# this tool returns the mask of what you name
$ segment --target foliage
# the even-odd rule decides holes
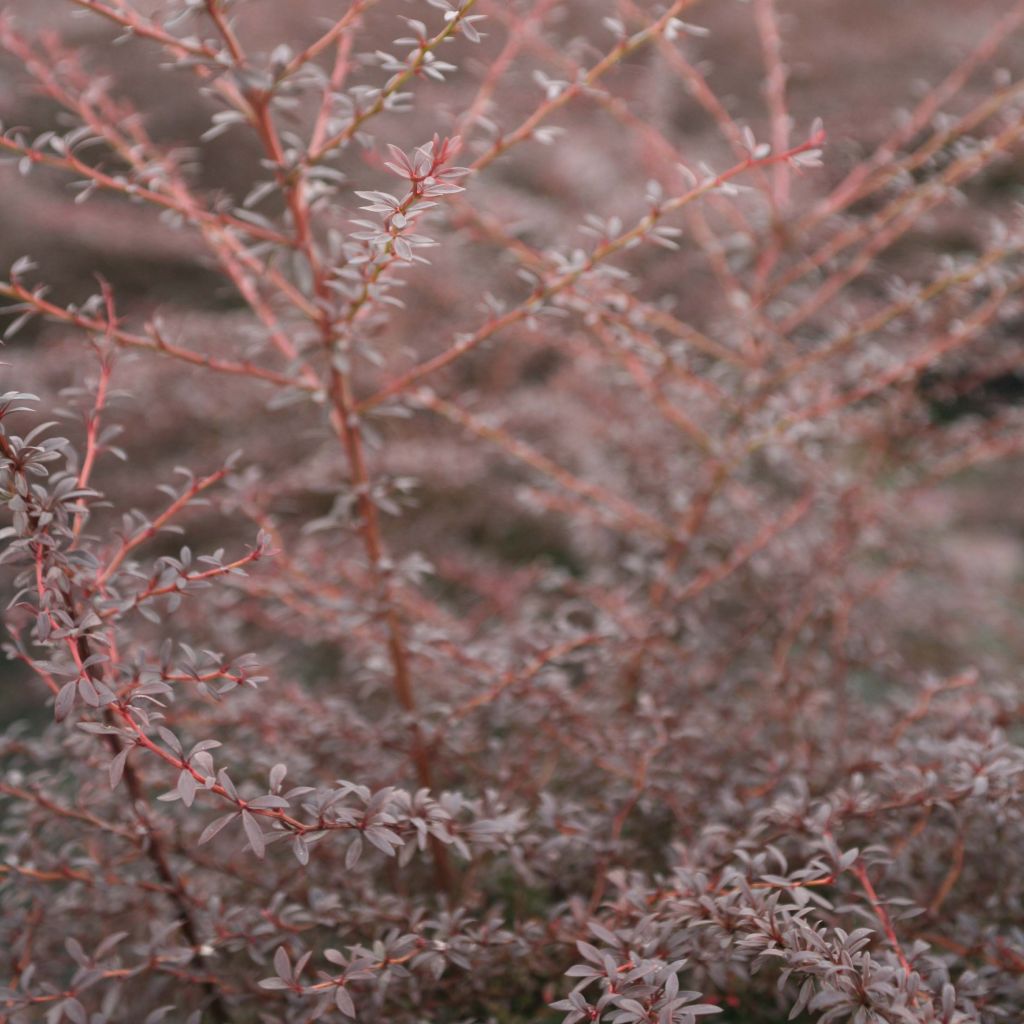
[[[253,0],[73,1],[147,55],[150,77],[205,104],[207,130],[184,145],[157,136],[93,58],[20,27],[18,0],[0,22],[0,41],[53,109],[49,130],[5,129],[0,149],[21,174],[61,174],[113,219],[135,203],[182,231],[238,299],[209,335],[192,335],[188,310],[123,309],[113,285],[69,304],[26,257],[2,285],[13,340],[25,325],[50,324],[39,344],[71,343],[73,385],[56,400],[13,388],[0,398],[0,486],[8,513],[2,564],[12,587],[7,652],[51,701],[53,722],[4,733],[1,902],[9,978],[0,999],[9,1022],[189,1021],[578,1022],[688,1024],[712,1012],[723,1020],[941,1024],[1019,1020],[1024,1008],[1024,760],[1013,666],[974,642],[991,609],[929,543],[927,504],[965,470],[1020,454],[1024,422],[1014,403],[1024,232],[970,189],[1011,158],[1024,132],[1024,80],[989,73],[1024,17],[1016,4],[869,152],[852,158],[811,119],[793,118],[776,0],[721,5],[759,53],[765,113],[736,118],[707,80],[700,8],[687,0],[612,3],[353,0],[321,24],[294,14],[290,41],[268,38]],[[950,210],[963,212],[973,231],[965,251],[899,260],[899,247]],[[656,95],[678,95],[713,128],[692,146],[657,109]],[[203,181],[204,160],[221,145],[249,178],[241,194]],[[169,415],[186,467],[166,479],[156,422]]]

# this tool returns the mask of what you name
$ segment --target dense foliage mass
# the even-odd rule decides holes
[[[1024,5],[985,6],[947,71],[894,117],[863,111],[836,134],[827,93],[799,88],[801,4],[632,0],[354,0],[273,10],[257,0],[73,0],[80,54],[41,24],[35,4],[14,0],[0,22],[0,39],[39,124],[0,133],[4,178],[68,182],[67,224],[146,235],[193,269],[188,302],[128,300],[102,275],[89,295],[47,286],[46,252],[18,260],[1,285],[16,376],[0,402],[9,682],[50,708],[0,737],[2,1018],[13,1023],[297,1022],[689,1024],[708,1013],[723,1021],[920,1024],[1019,1021],[1024,1013],[1024,751],[1019,744],[1021,634],[1012,610],[942,539],[958,485],[1019,468],[1024,231],[1012,206],[1013,159],[1024,133],[1024,80],[1012,69]],[[187,139],[167,128],[165,98],[189,109]]]

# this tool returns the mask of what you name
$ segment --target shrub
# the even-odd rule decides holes
[[[880,138],[825,137],[786,63],[787,28],[773,1],[708,6],[709,39],[694,4],[354,0],[320,25],[305,4],[276,11],[252,2],[74,0],[138,51],[143,73],[119,79],[59,41],[4,17],[0,41],[35,89],[46,129],[8,127],[0,149],[23,174],[59,175],[109,223],[183,230],[199,294],[168,304],[125,302],[104,278],[86,299],[52,292],[26,257],[0,288],[7,302],[20,378],[0,406],[10,657],[54,720],[11,726],[2,737],[6,1021],[545,1022],[685,1024],[712,1012],[722,1020],[948,1024],[1018,1020],[1024,1007],[1024,765],[1014,671],[1020,636],[1000,598],[946,541],[951,504],[996,459],[1013,480],[1022,443],[1019,364],[1023,235],[1003,187],[1024,127],[1023,81],[993,69],[1024,11],[983,17],[985,35]],[[131,92],[155,107],[168,90],[205,125],[184,144],[136,112]],[[714,91],[702,60],[721,37],[740,71],[733,103]]]

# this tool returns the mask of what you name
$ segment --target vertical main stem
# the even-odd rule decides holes
[[[181,928],[181,932],[192,952],[190,963],[202,968],[202,944],[197,926],[189,906],[189,896],[181,879],[174,871],[160,837],[145,811],[147,802],[141,781],[133,766],[126,762],[123,777],[127,786],[136,818],[146,837],[144,841],[145,852],[154,866],[157,875],[163,883],[168,897],[175,908]],[[232,1018],[220,992],[209,980],[202,980],[200,984],[208,1000],[207,1008],[213,1024],[228,1024]],[[111,734],[106,737],[110,749],[115,758],[122,750],[121,740],[115,735]],[[108,724],[114,725],[113,716],[108,713],[105,717]]]
[[[401,621],[392,598],[390,581],[383,565],[384,550],[380,527],[379,511],[372,498],[361,430],[349,379],[344,373],[332,366],[330,372],[331,419],[346,448],[356,498],[361,532],[373,575],[383,598],[383,619],[387,635],[387,646],[392,668],[393,687],[399,704],[412,719],[412,748],[411,755],[419,786],[433,790],[433,773],[416,714],[417,708]],[[446,892],[451,892],[452,876],[447,848],[432,835],[430,841],[438,884]]]
[[[349,375],[332,362],[339,339],[330,315],[323,311],[317,318],[324,348],[330,361],[328,373],[331,423],[345,448],[357,505],[362,540],[382,603],[381,618],[386,629],[388,654],[392,669],[392,684],[397,700],[412,722],[412,742],[411,757],[419,786],[430,790],[434,788],[430,759],[416,715],[417,708],[402,624],[393,599],[391,580],[386,569],[379,513],[371,494],[371,485],[358,413]],[[269,94],[250,97],[254,114],[254,123],[265,150],[277,166],[277,176],[292,217],[296,248],[307,260],[313,280],[313,290],[324,311],[332,306],[332,296],[327,284],[327,274],[316,245],[302,171],[292,174],[287,173],[284,147],[271,114]],[[447,848],[436,837],[430,836],[430,843],[438,885],[445,892],[452,892],[452,874]]]

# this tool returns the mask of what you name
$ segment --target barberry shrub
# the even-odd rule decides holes
[[[632,0],[372,0],[272,6],[249,0],[72,0],[81,55],[40,25],[35,4],[14,0],[0,22],[0,39],[39,124],[3,130],[4,179],[69,183],[65,218],[175,241],[194,293],[158,303],[99,276],[85,296],[46,287],[46,252],[18,260],[0,289],[11,316],[0,430],[10,688],[49,709],[2,734],[3,1020],[22,1022],[385,1022],[687,1024],[715,1012],[723,1022],[1017,1022],[1024,1011],[1024,759],[1014,585],[949,541],[960,507],[1019,477],[1023,232],[1012,204],[1014,155],[1024,134],[1024,81],[1012,69],[1024,5],[973,5],[959,57],[905,109],[841,115],[825,89],[802,89],[798,37],[839,31],[805,4]],[[172,92],[196,134],[183,140],[146,112]],[[125,52],[138,53],[135,75],[107,74]],[[826,137],[811,102],[845,126]]]

